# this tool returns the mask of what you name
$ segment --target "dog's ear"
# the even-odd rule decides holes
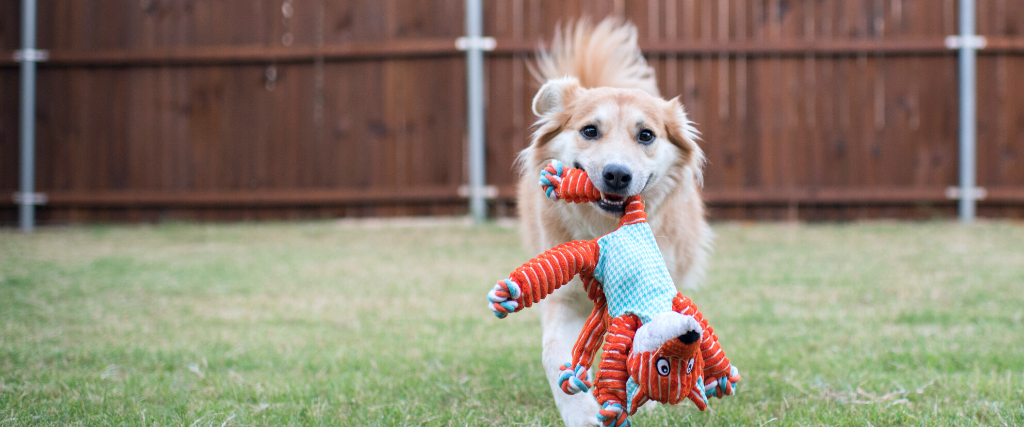
[[[665,107],[666,111],[667,120],[665,120],[666,133],[670,142],[681,150],[684,156],[687,160],[687,165],[693,167],[698,171],[702,168],[705,160],[704,153],[696,142],[699,138],[699,133],[688,118],[682,105],[677,97],[668,101]]]
[[[573,99],[581,88],[578,78],[567,76],[562,78],[550,80],[541,87],[533,100],[532,107],[534,114],[539,117],[551,113],[563,111],[567,103]]]

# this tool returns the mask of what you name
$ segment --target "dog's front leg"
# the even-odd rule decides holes
[[[590,426],[599,426],[596,415],[600,408],[591,393],[566,394],[560,387],[559,380],[562,365],[572,360],[572,349],[594,305],[588,298],[582,289],[582,284],[577,278],[557,291],[542,302],[542,315],[543,341],[542,360],[548,382],[553,394],[556,405],[564,422],[567,427]]]

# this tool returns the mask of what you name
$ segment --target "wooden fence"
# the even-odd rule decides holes
[[[465,66],[453,40],[463,33],[462,0],[332,1],[328,0],[80,1],[41,0],[39,44],[51,58],[39,66],[37,185],[49,198],[38,214],[43,222],[179,219],[297,218],[366,215],[452,214],[467,210],[459,187],[465,183]],[[487,182],[500,190],[491,207],[499,216],[514,213],[514,157],[528,143],[531,98],[537,88],[526,67],[539,40],[549,40],[557,23],[579,16],[623,15],[639,26],[641,42],[667,96],[679,95],[699,127],[709,159],[705,191],[714,218],[785,218],[824,219],[949,216],[956,211],[945,190],[957,183],[957,53],[945,47],[945,37],[957,32],[955,0],[626,0],[586,1],[492,0],[485,2],[485,33],[497,39],[497,49],[487,55]],[[978,184],[988,191],[978,210],[982,216],[1024,216],[1024,1],[978,0],[978,30],[989,42],[979,53]],[[0,2],[0,222],[13,223],[17,211],[8,196],[18,188],[18,70],[11,57],[19,42],[19,1]]]

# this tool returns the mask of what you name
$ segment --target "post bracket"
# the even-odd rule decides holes
[[[957,35],[952,35],[945,38],[945,44],[948,49],[953,50],[958,50],[963,48],[972,49],[984,49],[987,45],[987,41],[986,37],[977,35],[969,35],[965,36]]]
[[[456,39],[455,44],[456,48],[461,51],[475,50],[488,51],[493,51],[496,47],[496,39],[492,37],[460,37]]]
[[[13,58],[15,62],[44,62],[48,60],[49,56],[48,50],[36,49],[22,49],[14,51]]]
[[[982,187],[975,187],[965,191],[960,187],[955,187],[951,186],[946,189],[946,198],[953,200],[957,200],[967,198],[975,200],[984,200],[987,196],[987,190]]]
[[[12,199],[15,204],[22,205],[44,205],[48,202],[46,193],[23,193],[17,192],[12,194]]]
[[[498,197],[499,193],[497,186],[491,185],[486,185],[482,188],[484,199],[495,199]],[[463,185],[458,187],[458,193],[459,197],[468,198],[472,195],[472,191],[471,186],[467,185]]]

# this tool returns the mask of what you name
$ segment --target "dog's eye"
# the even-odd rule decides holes
[[[687,364],[686,374],[690,374],[693,368],[695,360],[693,359],[695,358],[690,358]]]
[[[655,136],[653,132],[647,129],[642,129],[637,137],[639,142],[644,144],[648,144],[653,141]]]
[[[669,375],[670,371],[670,365],[668,361],[664,358],[659,358],[656,363],[656,368],[659,375],[664,376]]]
[[[598,129],[593,125],[587,125],[582,128],[580,132],[584,137],[588,139],[592,139],[597,138],[598,134]]]

